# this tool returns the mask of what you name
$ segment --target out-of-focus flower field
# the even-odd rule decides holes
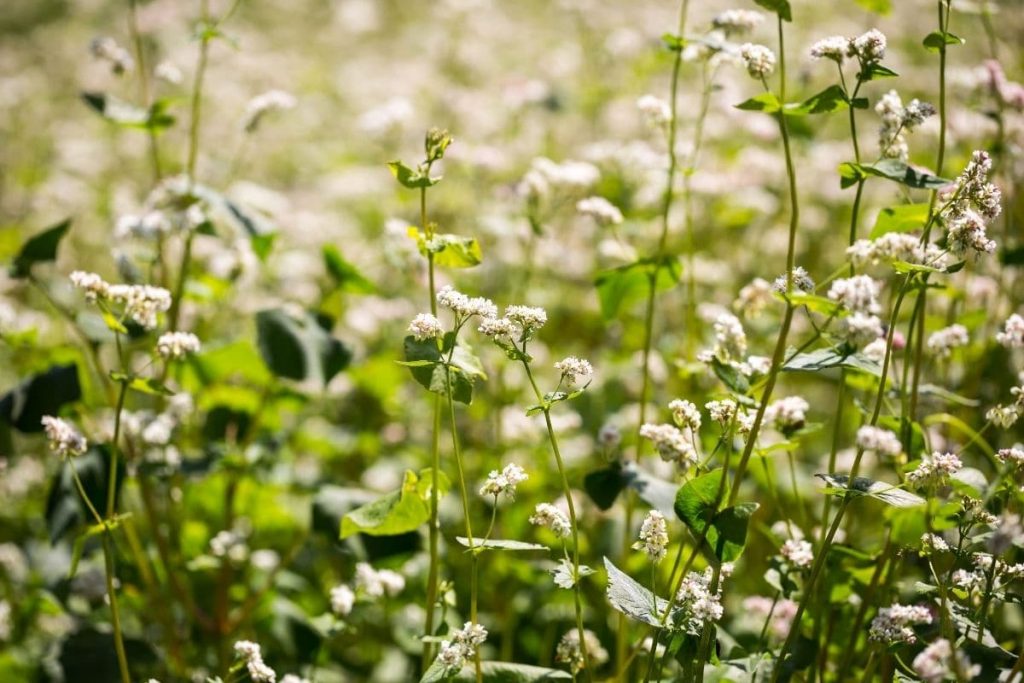
[[[437,681],[1024,681],[1024,431],[1024,233],[1024,53],[1024,8],[1015,0],[656,0],[118,0],[7,0],[0,12],[0,533],[0,681],[87,683]]]

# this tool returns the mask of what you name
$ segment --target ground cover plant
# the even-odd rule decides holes
[[[12,1],[0,22],[0,468],[0,680],[105,683],[423,681],[1024,681],[1024,354],[1022,148],[1024,141],[1024,10],[1011,0],[760,0],[745,2],[530,0],[142,1]]]

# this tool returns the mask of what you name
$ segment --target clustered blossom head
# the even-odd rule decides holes
[[[289,110],[296,106],[296,98],[289,93],[279,90],[271,90],[255,97],[248,102],[242,125],[245,132],[250,133],[255,131],[266,114],[275,111]]]
[[[1016,313],[1011,315],[1005,322],[1002,330],[996,334],[996,341],[1001,345],[1007,348],[1024,348],[1024,317]]]
[[[728,313],[723,313],[717,317],[713,325],[716,343],[712,352],[714,356],[723,361],[742,360],[747,351],[747,338],[742,324],[736,316]]]
[[[931,624],[933,620],[932,614],[927,607],[903,605],[897,603],[887,607],[879,609],[878,613],[871,623],[868,636],[872,640],[889,644],[904,643],[912,644],[917,641],[912,626],[920,624]]]
[[[481,496],[493,496],[497,499],[500,494],[506,495],[510,500],[514,500],[517,486],[528,478],[526,472],[516,464],[512,463],[507,465],[500,471],[492,470],[479,491]]]
[[[780,432],[789,433],[803,427],[806,420],[806,413],[810,407],[809,403],[800,396],[790,396],[774,401],[766,408],[764,416],[767,421],[773,424]]]
[[[819,40],[812,45],[809,52],[812,58],[817,59],[829,59],[841,64],[849,54],[851,50],[851,43],[850,39],[839,35],[835,35]]]
[[[544,157],[538,157],[532,161],[530,168],[519,185],[518,191],[531,206],[536,206],[545,198],[556,192],[574,193],[586,190],[600,179],[600,170],[591,163],[571,160],[567,160],[560,163]]]
[[[662,128],[668,124],[671,119],[671,109],[669,104],[662,99],[653,95],[648,94],[642,96],[637,100],[636,105],[650,126],[657,128]],[[579,204],[577,208],[579,211]]]
[[[547,322],[547,314],[544,308],[519,305],[511,305],[506,307],[505,314],[505,318],[509,320],[523,330],[532,333],[542,328]]]
[[[53,416],[44,416],[41,420],[51,451],[63,458],[79,456],[85,453],[88,447],[87,441],[70,422]]]
[[[696,405],[689,401],[678,399],[674,399],[669,404],[669,408],[672,412],[675,423],[681,428],[685,427],[695,432],[699,430],[701,426],[702,420],[700,412]]]
[[[665,557],[669,540],[666,521],[663,515],[655,510],[650,510],[646,516],[642,524],[639,536],[639,540],[633,547],[638,550],[643,550],[653,562],[658,563]]]
[[[814,560],[813,548],[810,542],[800,539],[790,539],[785,541],[780,550],[780,554],[792,565],[799,568],[803,568],[810,567]]]
[[[967,329],[962,325],[958,324],[954,324],[936,331],[930,335],[927,341],[927,346],[930,352],[942,358],[948,358],[951,354],[953,349],[965,346],[969,343],[969,335]]]
[[[879,62],[884,58],[887,42],[885,35],[876,29],[871,29],[863,34],[850,40],[849,55],[858,58],[862,64],[871,64]]]
[[[741,9],[730,9],[722,12],[715,16],[712,20],[712,26],[722,31],[727,35],[746,33],[752,30],[762,23],[764,19],[763,14],[757,11]]]
[[[895,433],[890,430],[869,425],[864,425],[858,429],[856,437],[856,446],[863,451],[873,451],[879,455],[894,458],[902,454],[902,445]]]
[[[445,668],[446,675],[453,675],[462,669],[466,662],[474,657],[478,648],[486,641],[488,634],[487,630],[481,625],[470,622],[466,622],[463,627],[452,632],[451,639],[442,641],[438,658]]]
[[[600,226],[616,225],[621,224],[623,220],[623,216],[620,210],[605,198],[598,196],[594,196],[579,200],[576,204],[576,210],[581,214],[589,217],[595,220]]]
[[[881,156],[906,161],[909,151],[904,133],[910,132],[936,113],[934,106],[915,99],[905,106],[896,90],[891,90],[880,98],[875,108],[875,113],[883,120],[879,132],[879,145]]]
[[[148,285],[128,285],[120,284],[114,285],[107,283],[98,275],[81,271],[74,271],[70,276],[71,282],[75,287],[84,291],[86,300],[91,303],[102,301],[122,305],[125,316],[146,329],[154,329],[157,325],[157,314],[168,310],[171,305],[171,296],[169,290]]]
[[[585,668],[586,661],[583,656],[578,629],[572,629],[561,638],[556,648],[555,661],[567,665],[572,673],[576,675]],[[596,635],[591,631],[585,628],[584,633],[586,650],[591,663],[596,669],[608,661],[609,654]]]
[[[134,60],[129,51],[119,45],[112,37],[97,37],[90,43],[90,51],[94,58],[108,62],[113,73],[119,76],[134,69]]]
[[[553,532],[560,538],[566,538],[571,535],[572,528],[569,520],[566,515],[553,505],[546,503],[540,503],[535,508],[534,514],[529,517],[529,522],[532,524],[549,528]]]
[[[355,592],[346,584],[341,584],[330,589],[330,601],[332,612],[339,617],[345,617],[350,614],[354,606],[356,598]]]
[[[438,304],[454,312],[459,323],[474,316],[479,316],[486,319],[497,317],[497,308],[492,301],[483,297],[470,297],[459,292],[447,284],[437,293],[436,297]]]
[[[561,373],[561,379],[569,386],[575,385],[580,379],[591,377],[593,373],[593,368],[589,361],[572,356],[569,356],[554,364],[554,368]]]
[[[962,463],[957,455],[950,453],[933,452],[930,456],[926,455],[915,469],[907,473],[906,477],[909,482],[920,488],[944,485],[948,483],[950,477],[960,471]]]
[[[943,263],[943,254],[935,244],[930,243],[922,246],[920,237],[905,233],[887,233],[873,240],[861,239],[846,249],[853,265],[860,267],[898,261],[941,267]]]
[[[694,635],[700,634],[706,625],[720,620],[724,612],[721,602],[721,587],[715,592],[711,592],[712,570],[709,568],[702,573],[690,571],[681,583],[676,598],[678,608],[671,616],[674,626]]]
[[[943,638],[939,639],[930,644],[915,657],[911,667],[924,683],[940,683],[954,676],[954,671],[959,671],[965,680],[973,680],[981,674],[982,669],[980,665],[972,664],[966,654],[959,650],[954,653],[949,641]],[[956,656],[956,666],[954,670],[952,658]]]
[[[877,300],[881,287],[881,283],[866,275],[857,275],[849,278],[834,280],[828,292],[828,298],[840,304],[847,310],[852,312],[877,313],[881,310]]]
[[[937,552],[944,552],[949,550],[949,545],[941,536],[931,533],[924,533],[921,538],[921,545],[920,554],[923,556],[930,556]]]
[[[445,333],[442,324],[433,314],[421,313],[416,315],[410,323],[408,329],[416,341],[422,341],[439,338]]]
[[[157,352],[163,358],[169,360],[175,360],[183,358],[189,354],[196,353],[201,349],[201,344],[197,336],[188,332],[168,332],[159,337],[157,343]]]
[[[673,425],[667,424],[652,424],[648,423],[641,426],[639,433],[641,437],[652,441],[661,459],[667,462],[675,462],[683,470],[689,469],[697,460],[697,455],[692,437],[688,435]]]
[[[806,270],[801,266],[797,266],[792,271],[791,275],[793,291],[798,291],[808,293],[812,293],[815,287],[815,283]],[[786,274],[782,274],[774,280],[772,288],[776,293],[784,294],[788,292],[789,282]]]
[[[243,662],[253,683],[275,683],[277,676],[276,672],[264,663],[260,646],[256,642],[242,640],[234,643],[234,650],[237,658]]]
[[[1024,468],[1024,449],[1019,445],[1014,447],[1001,449],[996,454],[998,458],[1002,463],[1011,465],[1016,469]]]
[[[939,199],[945,203],[942,214],[948,229],[947,240],[950,251],[959,256],[973,251],[978,254],[989,254],[995,251],[996,243],[987,236],[986,225],[1001,213],[1001,191],[987,179],[993,167],[990,155],[986,151],[978,150],[973,152],[971,160],[954,183],[940,192]]]
[[[762,80],[766,78],[773,73],[776,62],[776,57],[773,51],[767,47],[762,45],[750,43],[745,43],[740,48],[740,56],[749,75],[755,79]]]
[[[405,588],[405,578],[400,574],[388,569],[376,570],[367,563],[361,562],[356,565],[355,585],[356,589],[361,591],[367,596],[373,598],[379,598],[384,596],[395,597]]]
[[[210,553],[214,556],[220,558],[226,558],[236,565],[242,563],[249,557],[250,551],[247,541],[247,533],[242,530],[225,530],[220,531],[211,538],[209,542]]]
[[[712,420],[724,427],[736,416],[737,406],[736,402],[730,399],[719,400],[711,401],[705,404],[705,409],[707,409]]]

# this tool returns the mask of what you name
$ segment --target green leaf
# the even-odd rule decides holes
[[[774,113],[782,110],[782,105],[774,93],[769,92],[765,92],[734,106],[738,109],[746,111],[758,111],[766,113]]]
[[[481,666],[484,683],[541,683],[549,681],[566,680],[572,680],[572,676],[567,672],[553,669],[509,662],[483,661]],[[466,681],[476,681],[475,668],[472,664],[467,664],[457,676],[455,680]]]
[[[605,320],[614,319],[623,306],[640,298],[647,293],[653,277],[656,292],[672,288],[679,281],[682,271],[679,259],[672,257],[658,259],[650,258],[600,273],[595,280],[601,307],[602,315]]]
[[[155,379],[136,376],[118,372],[110,371],[109,376],[114,382],[125,383],[130,389],[151,395],[173,396],[175,392],[170,389],[159,381]]]
[[[352,353],[342,342],[329,334],[308,311],[297,315],[281,309],[268,309],[256,314],[257,342],[261,356],[269,369],[277,376],[300,381],[308,380],[325,385],[339,372],[347,367],[351,361]]]
[[[19,431],[25,433],[39,433],[43,431],[42,417],[48,415],[59,415],[61,409],[64,405],[78,401],[82,396],[77,364],[54,365],[44,372],[32,376],[0,398],[0,417],[6,421]]]
[[[426,188],[434,185],[441,180],[441,176],[433,178],[409,167],[400,161],[393,161],[388,163],[388,166],[394,176],[404,187],[412,189]]]
[[[797,290],[789,294],[789,299],[794,307],[805,306],[810,310],[816,313],[826,316],[837,315],[840,307],[838,303],[825,297]],[[776,294],[785,301],[784,295]]]
[[[620,493],[629,484],[620,465],[616,463],[606,468],[590,472],[584,476],[584,489],[600,510],[606,511],[611,508]]]
[[[101,317],[106,326],[110,331],[121,334],[129,334],[128,328],[111,312],[104,307],[101,311]]]
[[[858,75],[860,79],[865,82],[887,78],[899,77],[897,73],[879,63],[875,62],[870,64],[862,71]]]
[[[740,395],[746,395],[750,390],[750,386],[748,378],[734,366],[722,362],[717,358],[713,358],[711,364],[713,370],[718,378],[734,393]]]
[[[731,562],[736,560],[741,556],[745,546],[747,532],[750,518],[759,508],[759,504],[751,502],[738,504],[724,509],[715,516],[707,539],[714,550],[716,557],[722,562]]]
[[[548,551],[550,550],[546,545],[503,539],[490,539],[486,540],[473,538],[473,549],[478,550],[491,549],[517,551],[539,550]],[[469,538],[458,536],[456,539],[458,543],[468,548],[470,547]]]
[[[674,508],[676,515],[698,536],[704,533],[705,539],[719,561],[726,562],[735,560],[742,554],[745,544],[749,519],[760,506],[755,503],[743,503],[717,511],[720,492],[724,493],[722,486],[723,470],[719,468],[691,480],[682,486],[677,493]]]
[[[677,491],[674,506],[675,514],[696,534],[701,534],[714,518],[717,510],[718,497],[720,490],[724,492],[722,485],[723,470],[719,468],[688,481]]]
[[[471,403],[474,383],[478,379],[487,379],[480,360],[473,354],[469,346],[460,343],[456,345],[452,354],[452,366],[446,366],[447,354],[443,355],[434,339],[418,340],[410,335],[405,338],[404,345],[405,364],[409,367],[413,378],[422,386],[430,391],[447,396],[448,384],[450,380],[454,400],[467,404]],[[446,337],[445,347],[450,348],[450,332]]]
[[[937,189],[948,185],[951,181],[911,167],[905,162],[895,159],[884,159],[872,164],[843,164],[853,167],[862,174],[885,178],[916,189]],[[844,170],[841,166],[841,174],[845,178]]]
[[[338,248],[333,245],[325,245],[322,250],[326,270],[334,282],[336,287],[348,291],[364,294],[376,291],[374,284],[365,278],[356,267],[343,258]]]
[[[604,562],[608,577],[607,596],[613,608],[630,618],[652,626],[661,627],[661,616],[668,608],[668,601],[660,597],[656,597],[653,593],[616,567],[606,556]]]
[[[84,550],[86,542],[91,538],[95,537],[102,534],[106,531],[106,525],[102,524],[94,524],[89,526],[81,533],[75,539],[72,549],[70,565],[67,577],[69,579],[74,578]]]
[[[80,97],[87,105],[106,119],[112,122],[125,127],[160,130],[170,127],[175,122],[175,118],[166,112],[167,102],[163,100],[157,100],[148,110],[134,105],[107,94],[96,92],[83,92]]]
[[[933,52],[939,52],[944,50],[945,46],[952,45],[960,45],[965,43],[965,40],[949,32],[932,32],[925,37],[922,42],[924,47]]]
[[[652,508],[657,510],[668,518],[673,514],[678,485],[661,479],[652,475],[633,463],[628,463],[623,469],[623,476],[630,488],[634,490],[641,499]]]
[[[662,42],[668,50],[675,52],[679,52],[683,50],[686,45],[687,40],[681,36],[669,33],[662,34]]]
[[[359,507],[349,512],[342,518],[340,538],[344,539],[356,533],[363,533],[373,536],[393,536],[416,530],[430,518],[430,475],[421,479],[416,473],[406,470],[401,488],[374,501]],[[439,472],[439,497],[448,491],[448,478]]]
[[[868,177],[866,173],[862,171],[859,165],[852,162],[845,162],[839,165],[838,170],[840,177],[840,188],[845,189],[854,185]]]
[[[783,366],[782,371],[794,371],[815,372],[838,367],[843,367],[856,370],[880,377],[881,369],[879,365],[858,352],[845,351],[833,348],[823,348],[810,352],[797,354]]]
[[[755,0],[756,4],[770,11],[777,13],[781,19],[788,22],[792,22],[792,17],[790,3],[786,0]]]
[[[903,233],[924,228],[929,216],[929,203],[916,203],[884,208],[879,212],[869,237],[873,240],[887,233]]]
[[[10,278],[21,279],[29,276],[34,265],[38,263],[51,262],[56,259],[57,251],[60,242],[66,234],[71,224],[72,219],[68,218],[31,237],[25,242],[14,259],[9,272]]]
[[[888,15],[892,9],[892,4],[891,0],[855,0],[859,6],[868,11],[881,15]]]
[[[799,104],[788,104],[783,107],[783,114],[790,116],[798,116],[830,113],[846,109],[849,105],[846,95],[841,87],[837,85],[833,85],[816,94]]]
[[[880,482],[861,476],[855,477],[851,483],[848,475],[838,474],[819,474],[814,475],[826,482],[830,486],[825,492],[834,495],[850,492],[871,497],[897,508],[913,507],[919,505],[925,504],[925,499],[891,484]]]
[[[482,252],[476,239],[453,234],[435,234],[430,240],[426,240],[422,232],[415,228],[410,228],[410,235],[416,239],[421,253],[425,256],[432,253],[435,265],[450,268],[468,268],[478,265],[482,260]]]

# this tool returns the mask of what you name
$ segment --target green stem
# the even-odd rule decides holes
[[[137,0],[129,0],[129,30],[132,40],[139,77],[139,97],[142,107],[148,111],[152,105],[148,67],[145,57],[145,52],[138,22],[137,11]],[[152,126],[147,126],[150,156],[155,183],[160,181],[162,174],[162,170],[156,129]]]

